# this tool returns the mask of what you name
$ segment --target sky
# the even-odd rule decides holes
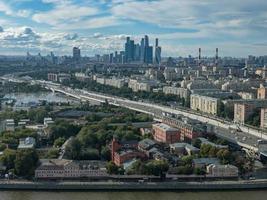
[[[45,55],[52,51],[57,55],[70,55],[74,46],[80,47],[83,55],[89,55],[109,53],[116,50],[123,50],[126,36],[131,36],[137,43],[146,33],[150,38],[150,43],[154,46],[154,40],[158,36],[163,56],[180,56],[197,55],[199,46],[202,48],[203,56],[213,56],[218,46],[220,56],[246,57],[250,55],[267,55],[267,0],[0,0],[0,55],[26,55],[27,50],[33,54],[40,52]]]

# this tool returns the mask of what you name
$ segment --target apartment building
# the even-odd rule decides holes
[[[165,86],[164,88],[163,86],[163,93],[166,94],[171,94],[176,95],[182,98],[186,98],[185,99],[189,97],[190,96],[190,92],[189,90],[185,88],[181,88],[169,86]]]
[[[207,113],[216,115],[218,111],[218,107],[219,99],[217,98],[207,96],[203,96],[198,94],[191,94],[190,101],[190,105],[191,109]]]

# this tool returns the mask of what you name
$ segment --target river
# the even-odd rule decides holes
[[[55,192],[23,191],[0,191],[0,200],[62,200],[246,200],[266,200],[267,191],[241,191],[207,192]]]

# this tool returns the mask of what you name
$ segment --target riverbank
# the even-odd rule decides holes
[[[43,182],[11,181],[4,181],[0,182],[0,190],[33,190],[56,191],[62,191],[66,190],[70,191],[74,190],[80,191],[84,190],[91,191],[89,190],[96,191],[202,191],[200,190],[206,191],[233,190],[258,190],[267,189],[267,180],[256,180],[252,181],[223,181],[201,182],[146,182],[142,183],[124,182],[66,182],[68,181],[60,182]]]

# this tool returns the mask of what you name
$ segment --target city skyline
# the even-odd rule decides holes
[[[133,40],[140,41],[143,35],[149,35],[154,47],[155,39],[159,38],[162,49],[162,57],[171,56],[175,57],[192,55],[197,56],[199,47],[202,48],[203,56],[215,56],[214,49],[220,48],[220,56],[248,57],[246,55],[265,55],[267,51],[267,43],[265,37],[267,33],[267,16],[265,12],[267,2],[263,0],[245,0],[241,2],[227,0],[223,2],[205,0],[200,2],[195,0],[182,0],[178,1],[170,0],[151,1],[129,0],[104,0],[98,1],[92,0],[88,1],[76,0],[12,0],[8,1],[0,0],[0,55],[24,55],[28,51],[34,54],[40,52],[44,55],[52,51],[57,55],[71,55],[73,46],[80,47],[83,56],[90,56],[123,50],[126,38],[130,36]]]

